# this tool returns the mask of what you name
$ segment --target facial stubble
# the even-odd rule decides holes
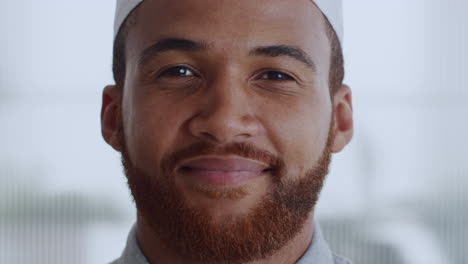
[[[123,129],[121,129],[122,155],[122,162],[129,186],[140,217],[144,217],[156,237],[168,248],[185,259],[207,263],[244,263],[268,257],[284,246],[297,235],[302,229],[317,201],[331,162],[331,146],[334,136],[331,124],[325,148],[320,158],[312,168],[295,180],[288,180],[287,166],[281,159],[266,151],[260,150],[252,145],[244,143],[236,143],[221,147],[204,142],[200,142],[164,157],[157,175],[149,175],[140,168],[134,166],[126,147]],[[209,213],[189,206],[180,188],[176,185],[174,176],[175,168],[179,162],[185,159],[208,154],[230,154],[261,161],[271,165],[271,179],[274,187],[249,213],[225,224],[215,223]]]

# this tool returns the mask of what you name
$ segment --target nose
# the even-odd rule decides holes
[[[239,141],[243,141],[258,136],[261,131],[262,127],[259,121],[256,117],[255,109],[252,98],[248,95],[246,90],[242,88],[242,86],[231,81],[218,81],[205,89],[205,91],[200,97],[200,103],[195,115],[189,121],[189,130],[192,135],[202,140],[209,141],[216,144],[224,144]]]

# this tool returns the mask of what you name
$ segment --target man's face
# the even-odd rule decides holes
[[[330,161],[330,153],[343,147],[334,147],[334,111],[328,85],[330,45],[325,33],[324,19],[317,7],[308,0],[288,1],[276,0],[235,1],[223,0],[146,1],[136,10],[135,19],[127,39],[126,73],[121,105],[121,125],[118,130],[118,143],[110,143],[122,152],[125,169],[141,220],[146,222],[174,249],[189,257],[205,260],[219,260],[244,261],[267,256],[285,244],[300,231],[306,220],[310,217]]]

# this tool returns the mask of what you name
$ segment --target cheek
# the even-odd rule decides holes
[[[331,106],[324,101],[313,102],[309,101],[296,104],[278,111],[278,107],[274,115],[268,115],[269,120],[264,122],[270,125],[267,129],[270,139],[278,153],[285,162],[292,177],[295,175],[301,175],[313,167],[321,156],[326,144],[328,136],[329,124],[331,116]]]
[[[125,130],[127,148],[134,163],[138,163],[140,168],[149,168],[158,169],[161,158],[168,152],[170,147],[175,141],[177,135],[176,131],[180,131],[180,126],[182,118],[180,110],[170,106],[167,102],[154,100],[148,97],[138,98],[134,97],[134,100],[129,103],[126,111]]]

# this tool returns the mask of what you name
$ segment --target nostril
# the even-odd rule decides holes
[[[184,166],[179,169],[179,170],[187,172],[188,171],[192,170],[192,168],[185,166]]]
[[[207,140],[211,142],[217,143],[221,140],[218,140],[218,138],[212,134],[208,132],[200,132],[200,134],[199,134],[202,138]]]

